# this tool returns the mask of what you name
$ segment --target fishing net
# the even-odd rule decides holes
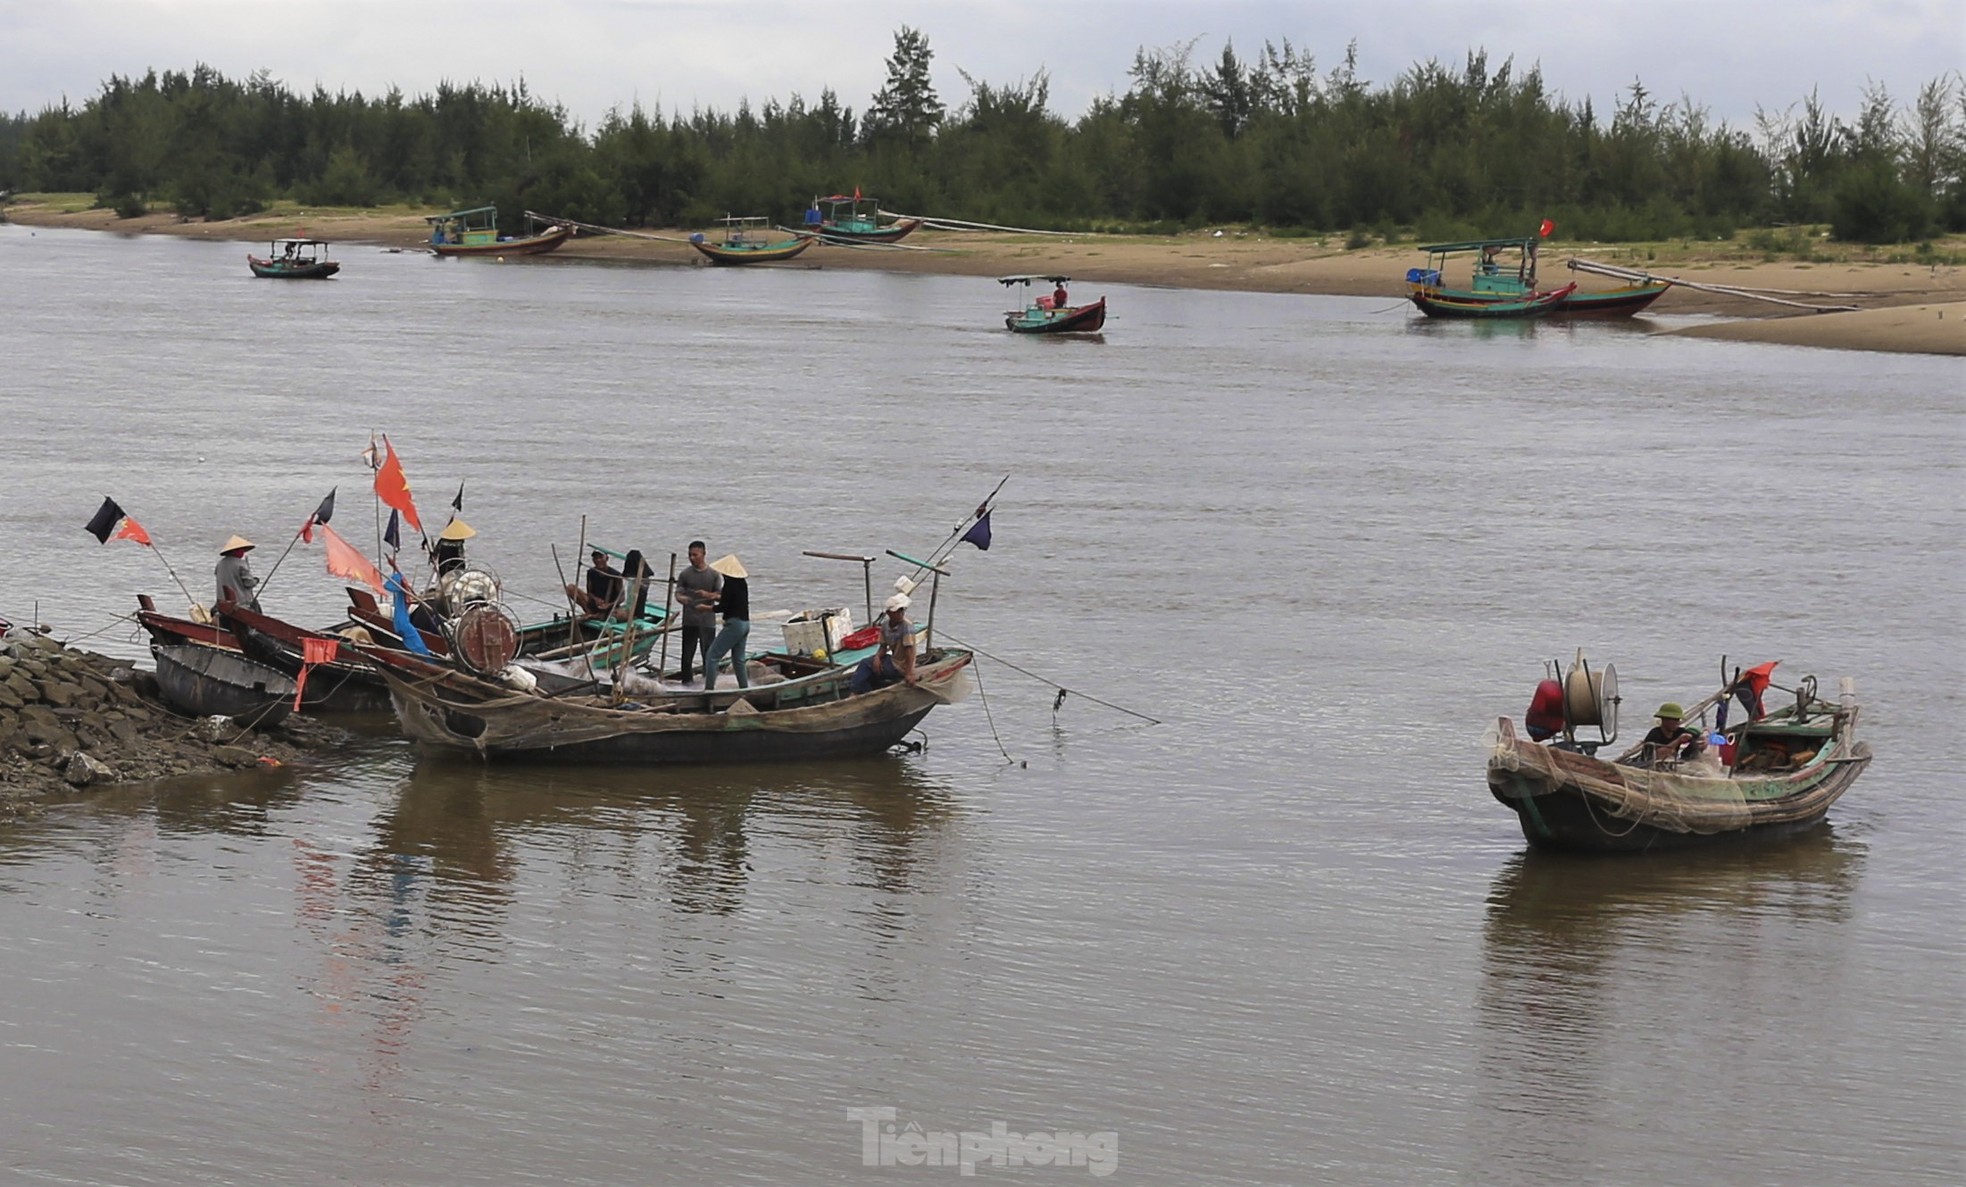
[[[1610,763],[1575,752],[1522,742],[1491,728],[1489,770],[1512,776],[1490,782],[1503,795],[1519,799],[1568,790],[1580,795],[1588,809],[1634,825],[1642,824],[1669,832],[1705,834],[1739,829],[1751,823],[1746,781],[1729,777],[1711,753],[1670,766],[1654,769]]]

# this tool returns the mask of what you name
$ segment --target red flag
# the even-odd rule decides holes
[[[1539,229],[1539,237],[1546,238],[1553,232],[1555,224],[1552,219],[1545,218],[1541,222]]]
[[[148,547],[154,547],[146,530],[133,518],[126,515],[120,528],[114,535],[114,539],[128,539]]]
[[[1765,714],[1764,695],[1772,680],[1772,670],[1782,661],[1770,661],[1743,671],[1739,684],[1744,686],[1748,696],[1746,707],[1750,710],[1751,720],[1760,720]]]
[[[344,540],[327,525],[318,524],[326,549],[326,569],[329,574],[351,581],[357,581],[369,586],[379,594],[384,590],[383,577],[371,562],[358,550]]]
[[[853,197],[855,202],[862,200],[862,193],[860,185],[856,185]]]
[[[385,435],[383,441],[385,457],[377,472],[374,485],[376,493],[384,504],[401,513],[404,522],[411,528],[421,534],[423,530],[412,499],[411,492],[399,460]]]

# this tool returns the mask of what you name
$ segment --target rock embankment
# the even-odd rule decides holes
[[[10,805],[58,790],[283,764],[330,740],[337,732],[304,719],[290,718],[275,729],[257,732],[227,718],[189,719],[173,713],[156,700],[154,676],[125,661],[66,647],[48,638],[16,631],[0,638],[0,813]]]

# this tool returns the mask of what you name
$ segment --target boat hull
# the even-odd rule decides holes
[[[1416,288],[1410,294],[1410,299],[1421,312],[1430,318],[1468,320],[1531,319],[1550,316],[1576,288],[1574,283],[1564,288],[1521,299],[1469,299],[1453,295],[1445,290]]]
[[[572,235],[573,227],[556,227],[543,234],[525,238],[483,243],[446,244],[433,242],[429,249],[438,256],[496,256],[545,254],[562,246]]]
[[[1670,282],[1657,282],[1592,292],[1576,291],[1564,299],[1550,316],[1560,318],[1595,317],[1629,317],[1645,309],[1671,287]]]
[[[172,710],[192,717],[226,716],[254,726],[271,726],[285,719],[291,711],[294,688],[292,679],[239,653],[196,644],[152,644],[160,696]]]
[[[851,227],[825,222],[818,225],[815,233],[824,240],[854,243],[894,243],[909,236],[923,224],[921,219],[902,219],[892,224],[875,228]]]
[[[338,261],[321,261],[304,265],[288,265],[281,261],[248,256],[249,266],[254,276],[262,278],[287,279],[324,279],[334,276],[342,267]]]
[[[1006,314],[1006,325],[1012,332],[1030,334],[1076,333],[1093,333],[1102,330],[1106,315],[1106,297],[1091,304],[1073,308],[1061,316],[1045,316],[1049,311],[1040,312],[1022,311]]]
[[[1499,721],[1486,777],[1493,796],[1516,813],[1526,839],[1537,847],[1584,852],[1629,852],[1746,843],[1787,836],[1816,826],[1867,766],[1872,756],[1867,744],[1824,745],[1812,761],[1787,774],[1738,778],[1671,773],[1624,766],[1572,751],[1545,746],[1517,737],[1508,718]]]
[[[230,630],[246,657],[295,679],[303,666],[305,641],[334,639],[340,654],[335,661],[311,667],[302,691],[303,711],[346,713],[387,712],[391,706],[387,687],[378,673],[339,637],[301,627],[237,606],[227,605],[216,611],[221,622]]]
[[[811,247],[814,240],[808,236],[783,243],[753,246],[749,245],[732,246],[691,240],[691,245],[714,264],[722,266],[736,266],[785,261],[796,257]]]
[[[856,696],[839,695],[850,670],[832,669],[805,681],[741,690],[731,689],[656,698],[657,704],[615,708],[598,698],[562,698],[513,690],[399,653],[366,650],[387,679],[402,731],[429,751],[503,761],[545,760],[647,765],[785,762],[881,753],[899,742],[935,707],[961,696],[960,677],[972,658],[965,652],[951,652],[918,668],[918,685],[896,684]]]

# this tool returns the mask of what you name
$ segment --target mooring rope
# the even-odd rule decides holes
[[[1162,724],[1161,720],[1071,688],[1033,672],[990,652],[945,633],[944,638],[979,655],[992,659],[1024,675],[1058,690],[1061,694],[1068,693],[1140,719],[1155,725]],[[1054,702],[1054,712],[1063,702],[1062,696]]]

